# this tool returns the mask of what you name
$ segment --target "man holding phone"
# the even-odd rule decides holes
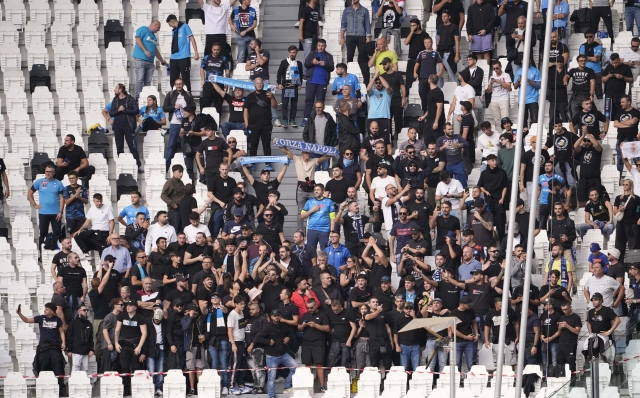
[[[326,96],[327,87],[329,83],[331,72],[335,69],[333,56],[329,53],[325,51],[326,47],[326,40],[322,39],[317,39],[317,51],[312,51],[305,57],[304,66],[306,68],[305,75],[307,80],[304,113],[304,119],[300,126],[305,128],[308,118],[310,117],[313,106],[316,101],[324,103]]]

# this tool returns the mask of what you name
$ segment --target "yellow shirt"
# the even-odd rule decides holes
[[[376,56],[375,63],[375,67],[378,68],[380,74],[384,74],[385,72],[384,67],[379,63],[385,58],[390,58],[393,64],[397,63],[399,61],[395,52],[391,50],[385,50],[387,51],[379,52]]]
[[[559,260],[554,260],[552,264],[552,270],[557,270],[562,273],[561,266],[561,261]],[[567,272],[572,272],[574,271],[573,266],[573,262],[571,261],[566,261],[566,268]],[[547,273],[551,272],[549,271],[548,262],[547,264],[545,270],[546,274]]]

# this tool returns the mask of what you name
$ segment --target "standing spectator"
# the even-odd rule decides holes
[[[618,149],[622,143],[624,142],[637,141],[638,125],[640,118],[640,111],[632,107],[631,97],[625,94],[621,99],[621,112],[614,122],[614,127],[618,129],[617,145]],[[640,192],[640,175],[637,168],[633,168],[627,159],[620,159],[624,156],[618,156],[618,170],[622,173],[622,168],[620,164],[622,162],[630,173],[635,186],[639,187],[634,189],[634,194],[636,191]],[[639,164],[634,162],[634,165]]]
[[[475,90],[469,83],[471,79],[471,76],[468,70],[463,70],[458,75],[459,86],[455,89],[453,98],[447,116],[447,121],[453,123],[453,129],[456,134],[460,134],[461,130],[461,121],[460,116],[462,116],[462,102],[469,101],[475,107]],[[452,113],[454,117],[452,120]]]
[[[460,59],[460,28],[451,21],[451,13],[442,10],[441,15],[442,24],[436,28],[437,30],[437,37],[436,48],[442,58],[444,66],[449,76],[449,81],[454,82],[456,81],[457,64]],[[440,81],[440,85],[444,84],[442,78]]]
[[[382,30],[379,37],[384,37],[388,42],[392,34],[394,38],[394,51],[398,58],[401,54],[400,27],[403,14],[404,1],[391,0],[383,2],[376,13],[377,18],[382,18]]]
[[[250,42],[254,39],[258,21],[257,12],[254,8],[251,7],[251,0],[241,0],[239,6],[234,8],[229,19],[231,23],[229,25],[236,34],[236,40],[238,49],[237,58],[238,64],[245,64]],[[223,23],[220,21],[220,28],[222,28]],[[215,0],[212,5],[216,6]],[[225,7],[219,7],[223,9]],[[207,36],[207,42],[209,39]]]
[[[591,344],[588,349],[582,351],[585,360],[590,360],[607,350],[613,342],[613,333],[620,323],[620,319],[612,309],[603,304],[603,295],[599,293],[594,293],[590,299],[590,304],[593,308],[589,309],[587,313],[586,325],[589,334],[589,338],[598,338],[597,348],[592,348]]]
[[[168,213],[165,211],[159,211],[156,216],[157,222],[149,226],[147,236],[145,240],[145,251],[149,256],[150,254],[149,261],[152,265],[160,265],[159,263],[169,264],[168,257],[164,260],[157,263],[153,261],[151,252],[157,253],[163,256],[167,246],[170,243],[176,242],[177,238],[175,230],[173,226],[169,225]],[[154,277],[154,279],[162,279],[162,275],[164,272],[163,268],[159,278]],[[164,241],[162,250],[160,247],[159,240]]]
[[[129,278],[132,265],[131,258],[127,249],[123,246],[121,246],[121,239],[119,234],[115,233],[110,233],[109,240],[110,246],[105,248],[101,255],[102,262],[106,260],[106,256],[111,255],[116,259],[113,269],[122,274],[122,277],[127,279]]]
[[[447,347],[442,347],[437,344],[436,337],[430,333],[427,334],[426,351],[427,358],[431,358],[433,355],[437,355],[438,372],[442,372],[447,364],[448,351]],[[441,298],[433,298],[428,304],[423,307],[422,314],[424,318],[437,318],[444,317],[449,315],[449,310],[443,307]],[[429,369],[432,372],[436,371],[436,363],[435,358],[431,362]],[[433,354],[436,350],[437,354]]]
[[[254,79],[254,83],[255,91],[248,95],[244,104],[244,116],[245,128],[250,132],[249,137],[249,156],[256,156],[260,140],[262,140],[263,152],[265,156],[271,156],[271,134],[273,127],[269,117],[273,115],[277,106],[277,102],[272,92],[264,90],[266,84],[262,78],[260,77]],[[267,169],[271,168],[270,164],[267,164]],[[280,127],[280,123],[278,122],[275,126]]]
[[[304,59],[306,60],[307,56],[313,51],[314,43],[317,42],[320,31],[318,22],[322,20],[319,11],[317,10],[318,6],[318,0],[310,0],[305,7],[301,5],[298,16],[299,22],[298,28],[299,30],[299,35],[298,40],[302,45],[304,53]],[[306,74],[307,66],[305,64],[304,69],[305,76]]]
[[[562,63],[565,67],[569,62],[569,49],[566,42],[568,36],[565,35],[565,38],[561,41],[559,41],[559,30],[554,30],[551,34],[551,45],[549,55],[549,67],[554,66],[558,63]],[[562,2],[559,6],[556,0],[556,7],[560,6],[561,7],[567,3]],[[555,22],[560,22],[560,20],[555,20]],[[542,64],[540,68],[544,67]],[[568,9],[568,3],[567,6]]]
[[[466,23],[466,28],[469,33],[470,50],[474,55],[477,54],[485,59],[491,65],[491,53],[493,49],[492,34],[494,28],[495,12],[493,6],[489,3],[485,3],[484,0],[480,0],[472,4],[468,9],[468,17]]]
[[[336,146],[338,142],[337,135],[336,123],[333,117],[328,113],[324,111],[325,107],[323,102],[315,102],[315,112],[313,116],[308,118],[303,130],[303,141],[312,144],[317,144],[327,146]],[[327,171],[329,168],[329,162],[328,159],[321,163],[319,167],[323,171]],[[312,158],[319,158],[321,155],[312,154]]]
[[[369,58],[368,67],[374,67],[381,75],[385,72],[381,62],[386,58],[389,58],[395,71],[399,70],[398,69],[398,58],[397,54],[393,51],[388,49],[388,42],[386,38],[381,37],[376,40],[376,45],[374,54]]]
[[[145,220],[149,220],[150,216],[147,208],[141,204],[142,195],[139,191],[135,191],[130,193],[131,199],[131,205],[126,206],[120,213],[117,218],[120,224],[124,226],[132,225],[137,219],[138,213],[142,213],[145,217]]]
[[[233,96],[225,92],[218,84],[214,83],[213,86],[214,90],[226,101],[229,106],[229,121],[220,123],[222,134],[226,140],[231,130],[245,130],[244,117],[243,115],[244,111],[244,104],[247,99],[243,96],[244,90],[237,87],[233,88]]]
[[[446,170],[451,176],[454,176],[459,181],[463,188],[467,188],[467,177],[464,168],[462,154],[463,148],[468,148],[469,146],[468,142],[459,134],[454,134],[454,128],[452,124],[447,122],[444,127],[445,134],[437,139],[436,143],[440,151],[445,151],[447,157]]]
[[[506,215],[506,208],[505,203],[507,200],[507,194],[510,189],[507,172],[502,168],[498,167],[498,163],[496,155],[491,154],[486,157],[488,167],[482,172],[478,181],[478,185],[485,196],[486,201],[488,202],[495,221],[494,225],[497,227],[498,237],[501,242],[505,235]],[[478,230],[474,230],[476,238],[478,236]],[[480,245],[486,246],[479,240]],[[486,228],[485,224],[481,222],[484,227]],[[483,203],[486,202],[479,198]],[[486,238],[491,239],[488,235]],[[477,215],[472,215],[477,218]],[[475,224],[472,221],[471,225]]]
[[[114,89],[114,96],[111,103],[111,110],[109,111],[110,121],[114,133],[118,156],[124,152],[124,141],[126,141],[130,151],[136,161],[138,168],[138,173],[143,173],[137,147],[137,136],[135,135],[136,125],[136,117],[139,112],[138,102],[135,98],[128,94],[124,84],[118,83]]]
[[[577,192],[577,200],[582,204],[587,201],[591,187],[598,189],[601,185],[600,170],[601,169],[602,147],[595,136],[590,133],[585,133],[586,128],[583,126],[583,133],[574,145],[574,150],[580,162],[580,167],[579,180]]]
[[[531,304],[528,308],[528,313],[526,327],[525,356],[525,362],[527,365],[532,364],[534,365],[539,363],[538,356],[538,344],[540,340],[541,332],[541,321],[537,314],[537,307],[534,313]]]
[[[601,305],[612,309],[613,311],[620,303],[624,295],[624,286],[615,279],[605,274],[603,264],[599,262],[595,262],[593,265],[593,275],[589,278],[587,280],[584,287],[584,296],[587,301],[591,296],[591,300],[588,307],[593,308],[598,307],[593,301],[593,296],[597,294],[600,295]]]
[[[105,315],[102,321],[101,338],[102,342],[101,346],[103,354],[101,362],[99,364],[99,372],[111,371],[117,369],[116,361],[118,353],[115,348],[115,331],[117,323],[117,318],[124,309],[124,303],[119,297],[117,298],[113,298],[108,304],[111,308],[111,312]],[[103,278],[105,281],[109,278]]]
[[[506,15],[505,19],[501,27],[501,30],[505,36],[506,41],[507,53],[511,49],[516,47],[516,42],[515,38],[512,34],[517,27],[518,29],[518,21],[519,17],[527,15],[528,3],[523,0],[516,0],[511,2],[507,1],[502,1],[498,9],[497,14],[498,17],[502,17]]]
[[[522,155],[520,169],[520,190],[522,193],[526,188],[527,196],[527,205],[531,207],[532,201],[532,190],[534,166],[536,145],[537,145],[537,136],[532,136],[530,142],[531,149]],[[548,162],[550,158],[548,151],[544,148],[541,151],[541,162],[539,175],[542,176],[545,174],[545,168],[546,162]],[[551,170],[553,164],[550,164]]]
[[[188,395],[195,395],[195,382],[196,376],[199,378],[205,365],[208,364],[208,356],[204,345],[206,332],[205,317],[199,314],[197,307],[194,303],[190,303],[185,307],[184,316],[180,319],[180,324],[184,334],[185,364],[186,370],[189,371],[188,378],[189,386]]]
[[[587,61],[587,55],[581,54],[577,56],[578,67],[570,69],[564,77],[565,86],[566,84],[567,86],[570,78],[573,82],[572,87],[572,95],[569,104],[569,109],[571,117],[579,113],[582,108],[582,104],[585,99],[593,99],[597,89],[597,84],[600,84],[600,93],[602,89],[600,80],[598,80],[594,70],[589,67]]]
[[[359,55],[358,63],[360,63],[360,57],[366,53],[364,44],[369,42],[371,38],[371,32],[369,11],[367,7],[361,6],[360,0],[351,0],[351,7],[345,7],[341,17],[340,30],[340,47],[346,44],[347,50],[347,62],[353,62],[356,48],[357,47]]]
[[[622,111],[620,98],[627,93],[627,83],[633,83],[633,75],[630,67],[622,62],[618,53],[613,53],[610,57],[610,62],[604,69],[602,73],[602,81],[604,84],[604,94],[611,98],[612,108],[610,119],[615,119]],[[605,125],[605,135],[609,126]]]
[[[634,331],[636,331],[638,327],[638,311],[639,309],[638,304],[640,301],[640,287],[638,273],[640,265],[635,263],[630,265],[629,270],[630,287],[633,291],[633,297],[626,298],[626,302],[629,307],[629,311],[626,328],[626,343],[627,347],[633,336]]]
[[[347,65],[344,63],[340,63],[336,65],[336,76],[332,84],[332,94],[337,96],[338,100],[344,98],[344,95],[342,91],[343,87],[348,86],[351,88],[351,92],[355,92],[358,100],[358,107],[361,107],[362,103],[360,100],[361,96],[360,85],[358,77],[355,75],[347,72]]]
[[[229,59],[232,59],[231,48],[227,41],[227,37],[229,34],[229,26],[233,25],[227,18],[229,11],[234,5],[237,0],[232,0],[228,2],[223,2],[220,0],[214,0],[209,4],[203,0],[199,0],[198,4],[204,12],[204,23],[205,27],[204,32],[206,36],[205,49],[205,55],[209,55],[214,43],[225,43],[224,55]]]
[[[581,331],[582,323],[580,316],[572,311],[571,300],[562,302],[561,307],[563,314],[560,318],[558,324],[558,328],[560,331],[557,356],[557,365],[562,367],[566,364],[569,364],[571,372],[576,372],[576,353],[578,342],[578,337]]]
[[[457,218],[462,219],[462,214],[460,209],[461,203],[461,199],[465,196],[465,191],[460,182],[450,176],[446,169],[440,172],[440,181],[436,189],[435,196],[437,203],[436,204],[436,208],[440,207],[438,202],[448,201],[452,215],[455,215]]]
[[[77,308],[78,316],[68,326],[66,333],[67,354],[72,360],[72,371],[89,371],[89,358],[94,355],[94,344],[92,323],[88,320],[88,309],[86,305],[82,304]]]
[[[621,221],[617,223],[616,228],[615,248],[619,250],[621,254],[619,261],[624,264],[624,259],[626,247],[632,248],[636,248],[640,242],[638,238],[638,212],[635,210],[638,205],[639,199],[634,193],[634,184],[632,180],[626,179],[622,183],[623,189],[623,193],[617,196],[614,202],[613,214],[623,213],[623,217]]]
[[[75,145],[75,136],[71,134],[67,134],[64,139],[64,145],[59,150],[57,156],[55,176],[56,179],[61,181],[64,179],[64,175],[74,171],[77,173],[77,177],[82,177],[83,181],[83,187],[89,189],[89,181],[95,172],[95,167],[89,165],[87,156],[84,150],[80,147]]]
[[[208,226],[211,236],[217,237],[224,224],[224,214],[227,204],[234,199],[234,194],[238,193],[237,189],[242,190],[236,186],[236,180],[229,176],[229,165],[225,163],[221,163],[219,167],[219,173],[209,185],[208,183],[207,194],[212,201],[211,208],[211,215]]]
[[[170,58],[170,86],[173,87],[176,80],[181,77],[187,90],[193,91],[190,80],[191,64],[191,47],[192,45],[195,53],[194,60],[198,62],[199,58],[197,43],[188,24],[179,21],[174,14],[167,16],[166,22],[172,29],[171,55]],[[205,56],[208,52],[207,48],[211,48],[212,44],[210,45],[205,45]],[[202,6],[205,11],[205,23],[207,18],[207,7]]]
[[[203,84],[200,102],[201,113],[207,107],[215,107],[219,115],[221,114],[223,96],[218,93],[214,86],[214,76],[230,77],[230,62],[226,55],[221,54],[222,51],[220,43],[214,43],[211,50],[211,53],[204,56],[201,62],[200,71],[200,76]]]
[[[77,184],[78,180],[78,174],[74,169],[68,173],[69,185],[65,187],[63,195],[66,208],[66,212],[65,219],[67,231],[70,235],[74,233],[83,225],[86,220],[84,206],[89,203],[86,188]]]
[[[470,77],[468,82],[475,92],[475,98],[472,106],[474,114],[473,113],[474,120],[484,120],[484,108],[482,102],[482,97],[484,89],[484,70],[477,66],[477,54],[472,53],[467,56],[467,63],[468,67],[463,70],[463,72],[468,72]],[[473,157],[475,153],[474,151],[475,147],[469,149],[472,157],[472,161],[476,161]],[[462,135],[462,128],[460,132]]]
[[[591,69],[595,75],[595,94],[598,99],[602,99],[603,92],[602,89],[602,74],[601,57],[604,56],[604,50],[601,44],[595,40],[595,34],[598,29],[597,26],[597,21],[595,28],[593,25],[593,18],[599,18],[601,12],[603,8],[609,8],[609,23],[606,28],[609,32],[609,37],[613,40],[613,34],[611,26],[611,10],[609,5],[606,6],[600,7],[596,11],[592,10],[592,25],[590,30],[584,33],[586,42],[581,45],[579,49],[579,54],[586,56],[586,67]],[[605,0],[595,0],[604,3],[609,3]]]
[[[377,67],[374,76],[367,86],[367,94],[369,95],[368,116],[369,130],[371,131],[373,123],[377,123],[380,136],[385,137],[391,137],[391,127],[390,123],[391,113],[391,103],[393,90],[387,81],[379,73]]]
[[[169,132],[170,136],[165,152],[166,170],[168,170],[176,150],[179,138],[182,146],[184,146],[184,138],[180,138],[180,131],[184,115],[181,110],[189,105],[195,106],[195,102],[193,96],[185,88],[185,81],[180,78],[176,78],[174,83],[172,83],[172,88],[175,83],[175,89],[169,92],[165,97],[163,105],[163,111],[170,116]]]
[[[314,197],[307,200],[300,215],[302,219],[309,219],[307,242],[314,250],[319,242],[321,250],[325,248],[328,242],[331,222],[335,217],[335,206],[332,200],[324,197],[324,184],[316,184],[314,188]]]
[[[249,319],[245,328],[246,334],[245,341],[247,345],[247,352],[249,356],[247,359],[250,370],[251,369],[254,382],[253,394],[264,394],[265,380],[266,379],[265,345],[259,343],[255,340],[258,333],[269,325],[269,320],[262,311],[260,304],[254,302],[249,305],[249,311],[251,318]]]
[[[421,59],[419,55],[426,47],[425,41],[427,38],[431,38],[429,34],[422,29],[421,22],[418,18],[412,18],[410,21],[410,30],[408,35],[404,40],[404,44],[409,46],[409,50],[406,71],[406,82],[407,90],[409,90],[415,80],[416,70],[415,65],[419,63]],[[436,73],[434,68],[423,75],[427,78],[431,73]],[[431,46],[427,49],[431,52]],[[432,45],[432,40],[430,45]]]
[[[167,205],[168,209],[169,223],[173,226],[176,231],[182,230],[181,225],[181,221],[179,205],[185,194],[184,185],[182,178],[184,171],[184,169],[182,165],[177,164],[172,167],[172,173],[173,175],[171,179],[167,180],[162,189],[161,198]]]
[[[444,112],[444,103],[445,101],[443,92],[437,85],[441,75],[435,74],[431,74],[428,78],[428,82],[429,90],[426,96],[426,113],[418,119],[420,121],[425,120],[423,134],[424,141],[427,143],[427,150],[430,144],[435,146],[436,140],[442,136],[445,125],[446,119]],[[435,168],[433,168],[431,174],[438,173],[439,171],[434,172]],[[433,154],[428,155],[433,158]],[[443,70],[441,67],[440,72]]]
[[[287,351],[287,345],[291,339],[289,327],[285,324],[281,322],[281,314],[276,308],[270,312],[270,321],[268,326],[259,331],[255,338],[255,342],[265,346],[264,352],[266,356],[266,365],[268,369],[268,385],[267,383],[269,397],[275,397],[275,384],[277,367],[282,366],[289,368],[289,373],[286,379],[284,393],[289,394],[293,393],[292,386],[292,377],[297,366],[296,362]]]
[[[604,23],[609,36],[607,37],[611,38],[612,45],[614,41],[614,34],[612,18],[612,6],[613,2],[609,2],[608,0],[594,0],[590,2],[591,12],[590,31],[595,32],[599,31],[599,23],[601,18]],[[626,12],[625,15],[626,18]]]
[[[316,250],[306,243],[305,242],[305,233],[302,231],[296,231],[293,236],[293,245],[291,249],[292,255],[297,255],[302,265],[302,271],[304,276],[307,277],[312,268],[316,265]],[[345,239],[347,239],[347,234],[345,230]]]
[[[298,50],[296,46],[290,46],[288,49],[289,57],[281,61],[277,74],[277,81],[278,87],[282,92],[282,105],[283,121],[282,126],[286,128],[290,126],[297,127],[295,120],[297,111],[298,93],[302,85],[302,79],[301,70],[303,66],[302,62],[296,60]],[[291,104],[290,110],[289,103]]]
[[[125,373],[132,373],[139,369],[143,366],[140,357],[144,354],[143,349],[147,335],[147,326],[145,320],[137,313],[138,301],[129,301],[125,306],[126,311],[118,315],[115,333],[115,345],[116,351],[120,354],[119,359],[121,371]],[[130,377],[123,377],[125,395],[131,395],[131,381]]]
[[[269,84],[269,80],[270,76],[269,71],[270,52],[262,49],[262,40],[255,38],[250,41],[249,48],[251,49],[248,60],[245,65],[245,70],[250,72],[250,80],[255,83],[259,77],[264,88],[259,90],[262,91],[265,87],[270,93]],[[276,107],[271,104],[272,108],[270,111],[271,113],[271,119],[276,127],[281,127],[281,123],[277,118]],[[265,103],[269,104],[271,102],[262,98]],[[263,123],[267,123],[267,117]],[[246,126],[246,116],[245,118],[245,128]]]
[[[56,306],[49,302],[44,305],[43,315],[39,315],[29,318],[22,314],[20,306],[17,308],[16,312],[22,321],[29,324],[37,323],[39,327],[40,336],[36,354],[34,361],[34,367],[33,371],[36,376],[43,371],[52,371],[55,376],[64,376],[65,372],[65,361],[62,355],[62,351],[66,349],[66,341],[65,330],[61,319],[55,314],[56,310]],[[58,379],[60,396],[68,396],[64,378],[60,377]]]
[[[392,259],[395,264],[399,264],[405,248],[411,239],[413,229],[419,226],[412,220],[408,218],[409,211],[407,207],[401,206],[398,213],[399,220],[394,223],[391,229],[389,237],[389,246]]]
[[[202,175],[205,175],[208,191],[212,190],[211,184],[213,184],[218,173],[219,167],[224,161],[224,156],[226,153],[229,163],[234,156],[232,150],[224,138],[216,136],[215,131],[216,129],[214,124],[210,124],[204,127],[206,137],[199,145],[196,152],[195,158],[202,181]],[[204,154],[205,166],[202,165],[203,156]],[[233,140],[231,137],[229,140]]]
[[[540,317],[541,329],[541,339],[542,343],[541,347],[543,376],[546,377],[549,371],[550,366],[557,366],[557,355],[559,347],[559,341],[560,331],[558,326],[561,315],[554,308],[556,304],[554,298],[548,298],[543,302],[544,306],[544,310]]]
[[[61,223],[62,215],[65,203],[63,195],[64,189],[63,183],[55,178],[56,169],[51,162],[45,166],[45,177],[40,179],[36,180],[28,191],[28,199],[32,207],[38,210],[39,238],[38,247],[40,248],[49,232],[49,224],[51,227],[55,243],[59,242],[61,235]],[[39,203],[35,203],[34,192],[39,192]],[[4,183],[8,186],[6,179]]]
[[[471,369],[476,356],[477,344],[480,335],[474,311],[470,308],[471,300],[470,296],[464,296],[460,299],[458,307],[452,311],[451,315],[462,321],[456,325],[449,328],[449,335],[455,334],[457,338],[456,349],[456,364],[460,373],[462,370],[462,356],[465,355],[467,369]]]
[[[0,157],[0,178],[1,176],[0,183],[0,217],[4,218],[4,205],[5,201],[10,195],[10,187],[6,170],[6,166],[3,159]]]
[[[147,328],[149,335],[146,346],[147,357],[146,360],[147,369],[151,372],[157,373],[152,376],[156,396],[161,396],[163,392],[164,368],[165,351],[168,347],[165,345],[166,321],[163,312],[161,308],[155,308],[153,312],[152,318],[147,320]]]
[[[490,309],[485,318],[484,328],[485,338],[484,344],[486,348],[492,347],[493,360],[496,364],[498,360],[499,344],[498,346],[502,305],[502,297],[495,297],[493,301],[495,307]],[[516,347],[519,337],[520,323],[515,311],[510,306],[507,310],[507,324],[505,330],[504,365],[515,367],[517,363],[517,356]]]
[[[549,66],[549,77],[547,87],[548,89],[546,99],[550,103],[549,110],[549,125],[551,129],[557,120],[565,124],[568,120],[568,100],[567,87],[564,83],[564,79],[567,74],[563,58],[558,56],[557,61]]]
[[[554,0],[553,9],[553,31],[557,33],[561,41],[565,46],[568,45],[568,40],[570,33],[568,28],[570,12],[570,7],[567,1],[561,0]],[[545,22],[546,20],[546,13],[545,15]]]
[[[385,57],[382,59],[381,64],[384,70],[383,78],[388,84],[392,91],[391,101],[390,106],[391,116],[393,119],[395,127],[395,137],[397,138],[401,131],[404,125],[403,116],[403,111],[407,101],[407,91],[404,80],[401,73],[394,69],[391,59]],[[391,133],[391,129],[389,127],[389,133]]]
[[[307,120],[311,114],[312,105],[316,101],[324,103],[331,73],[334,69],[334,63],[333,56],[329,53],[325,51],[327,42],[323,39],[318,39],[317,44],[317,51],[311,51],[305,58],[304,65],[306,69],[305,76],[307,80],[305,105],[304,112],[304,119],[301,125],[304,128]]]
[[[509,94],[512,89],[512,83],[510,75],[502,71],[502,64],[496,60],[491,63],[493,73],[490,77],[486,92],[491,93],[491,101],[489,107],[496,125],[496,130],[499,131],[501,129],[499,124],[502,119],[509,116],[510,100]]]
[[[440,56],[438,52],[433,50],[433,39],[427,35],[422,42],[424,50],[420,49],[420,52],[413,58],[411,58],[411,51],[407,69],[407,83],[419,78],[419,92],[423,111],[427,111],[427,97],[431,89],[429,78],[432,75],[436,75],[438,79],[434,82],[437,85],[445,69]],[[409,63],[414,64],[413,69],[409,70]],[[418,39],[411,39],[413,44]],[[409,83],[406,87],[410,88]]]
[[[326,392],[324,373],[325,351],[328,334],[331,328],[329,319],[326,312],[319,312],[318,308],[314,300],[307,300],[307,312],[301,316],[301,322],[297,329],[303,333],[302,338],[302,363],[308,366],[315,366],[318,374],[318,381],[320,385],[320,392]]]
[[[138,99],[143,87],[150,86],[155,69],[155,57],[157,56],[160,61],[162,66],[166,66],[166,62],[161,55],[157,47],[158,41],[156,34],[161,29],[161,23],[157,20],[153,20],[148,27],[144,26],[139,27],[135,33],[135,44],[133,52],[133,57],[135,61],[136,81],[136,87],[135,98]]]
[[[532,124],[538,122],[538,115],[539,93],[542,78],[539,70],[535,66],[533,58],[531,58],[526,81],[527,86],[525,102],[525,112],[528,113],[528,117],[525,115],[524,125],[528,127]],[[513,88],[518,90],[518,98],[520,98],[520,88],[523,83],[522,78],[522,69],[518,69],[514,76],[514,81]],[[527,121],[530,120],[530,125]]]

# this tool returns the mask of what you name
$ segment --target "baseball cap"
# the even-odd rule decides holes
[[[244,216],[244,211],[240,208],[236,208],[234,211],[234,216],[238,216],[240,217]]]
[[[431,301],[433,302],[437,301],[441,303],[442,303],[442,299],[438,298],[435,298]]]
[[[481,207],[485,206],[485,200],[482,198],[476,198],[474,202],[475,207]]]
[[[409,308],[413,309],[414,308],[414,304],[411,302],[407,302],[404,304],[404,308]]]
[[[485,274],[483,270],[481,269],[476,269],[471,272],[471,274],[478,274],[483,275]]]
[[[516,207],[520,206],[524,206],[525,203],[523,199],[519,198],[517,200],[517,205]]]
[[[243,230],[252,230],[253,228],[252,224],[246,223],[241,226],[242,231]]]
[[[596,242],[592,242],[590,246],[590,252],[597,252],[601,250],[601,249],[600,245]],[[610,250],[609,251],[610,253]]]
[[[172,304],[173,306],[180,305],[184,304],[182,298],[178,297],[173,299]]]
[[[444,271],[448,272],[453,275],[455,274],[452,268],[445,268]]]
[[[384,65],[391,62],[393,61],[388,57],[386,57],[381,60],[380,65]]]
[[[212,297],[219,297],[220,299],[220,294],[216,291],[213,291],[211,294]]]
[[[471,298],[469,296],[465,295],[460,300],[460,304],[470,304],[471,302]]]
[[[271,311],[270,315],[273,316],[281,316],[281,314],[279,310],[275,309]]]
[[[113,255],[109,254],[105,256],[104,261],[107,262],[115,262],[116,260],[116,259]]]
[[[186,306],[186,310],[197,310],[197,306],[195,304],[191,303],[190,303]]]
[[[416,234],[421,232],[421,229],[417,227],[413,227],[411,231],[412,234]]]
[[[187,281],[187,279],[183,276],[180,275],[176,277],[176,283]]]
[[[243,192],[241,188],[240,187],[237,187],[233,188],[233,194],[237,193],[241,193]]]
[[[382,162],[378,164],[378,167],[381,168],[389,169],[390,168],[388,164]]]
[[[453,231],[449,231],[446,236],[447,237],[452,240],[455,241],[457,241],[457,236],[455,232]]]
[[[608,253],[617,259],[621,258],[620,257],[620,251],[618,249],[614,248],[610,249],[608,249]]]
[[[270,174],[270,170],[268,169],[262,169],[261,172],[261,174],[268,173]]]
[[[381,281],[382,282],[391,282],[391,281],[390,277],[385,275],[386,276],[382,276]]]
[[[591,300],[597,299],[599,300],[603,300],[603,295],[600,293],[596,293],[598,292],[594,293],[591,297]]]
[[[137,307],[138,306],[138,302],[135,300],[131,300],[127,302],[126,301],[126,306],[132,305]]]

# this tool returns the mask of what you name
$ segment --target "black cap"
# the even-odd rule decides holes
[[[198,309],[196,305],[192,303],[190,303],[186,306],[186,310],[196,310]]]
[[[594,293],[591,297],[591,300],[596,299],[598,299],[602,301],[603,299],[603,295],[600,293],[596,293],[598,292]]]
[[[460,304],[470,304],[472,300],[471,299],[467,294],[460,299]]]
[[[182,298],[180,297],[175,297],[172,302],[172,306],[180,305],[184,304]]]
[[[104,261],[107,262],[115,262],[116,260],[116,259],[113,255],[109,254],[105,256]]]
[[[444,271],[448,272],[453,275],[455,274],[452,268],[445,268]]]
[[[472,271],[471,270],[471,274],[478,274],[483,275],[486,273],[481,269],[477,269]]]
[[[386,276],[382,276],[381,281],[382,282],[391,282],[391,281],[390,277],[385,275]]]
[[[238,193],[242,193],[242,191],[243,193],[242,188],[238,187],[234,187],[233,190],[233,194]]]
[[[127,306],[132,305],[137,307],[138,306],[138,302],[135,300],[131,300],[127,302],[126,303]]]
[[[517,205],[516,207],[520,206],[524,206],[525,203],[523,199],[522,198],[518,198],[517,201]]]
[[[417,227],[413,227],[411,230],[411,231],[412,234],[416,234],[421,232],[421,229]]]
[[[384,65],[393,61],[390,59],[392,58],[386,57],[381,60],[380,65]]]
[[[242,231],[243,230],[251,230],[253,229],[253,225],[249,224],[250,223],[246,223],[241,226]]]
[[[261,172],[261,174],[268,173],[270,174],[271,170],[267,169],[262,169]]]
[[[185,276],[180,275],[176,277],[176,283],[187,281],[187,278],[183,277]]]
[[[216,291],[214,291],[211,293],[211,297],[219,297],[220,299],[220,294]]]
[[[281,316],[281,312],[279,310],[275,309],[271,311],[270,315],[273,316]]]
[[[381,162],[378,164],[378,168],[384,168],[388,170],[390,167],[390,165],[386,163]]]
[[[193,114],[196,113],[196,108],[195,104],[189,104],[182,108],[184,112],[185,111]]]
[[[474,202],[475,207],[481,207],[485,206],[485,200],[482,198],[476,198]]]

